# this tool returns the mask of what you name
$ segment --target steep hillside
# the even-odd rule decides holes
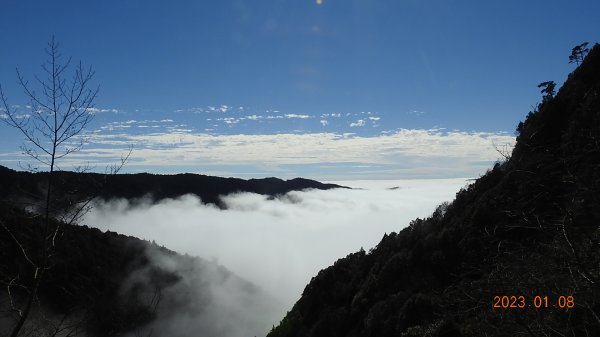
[[[380,243],[369,252],[360,251],[337,261],[334,265],[319,272],[306,287],[300,300],[268,337],[317,336],[431,336],[600,336],[600,46],[596,45],[581,65],[570,76],[556,96],[547,99],[519,125],[517,143],[509,160],[496,165],[466,189],[460,190],[452,204],[439,206],[430,218],[413,220],[402,232],[384,236]]]
[[[9,336],[23,310],[34,281],[33,273],[44,273],[30,312],[19,336],[135,336],[202,335],[220,337],[243,336],[247,333],[257,334],[266,331],[266,317],[274,317],[276,310],[272,298],[251,283],[240,278],[221,265],[198,258],[181,255],[150,242],[92,228],[62,224],[57,230],[56,240],[52,239],[51,255],[44,271],[38,269],[44,259],[42,223],[37,215],[28,213],[0,202],[0,283],[2,287],[0,294],[0,336]]]

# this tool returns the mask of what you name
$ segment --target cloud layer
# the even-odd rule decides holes
[[[299,176],[322,180],[368,179],[443,178],[476,176],[498,159],[503,159],[493,146],[512,148],[516,138],[507,132],[485,132],[450,130],[442,128],[403,128],[398,126],[416,125],[396,115],[368,111],[309,114],[302,112],[288,112],[271,109],[260,109],[222,104],[169,112],[153,111],[137,111],[128,113],[119,109],[92,109],[95,116],[94,125],[71,144],[64,144],[74,148],[82,139],[85,144],[83,150],[66,157],[60,162],[61,168],[68,169],[88,164],[100,171],[105,167],[119,162],[131,145],[134,150],[124,170],[128,172],[180,173],[188,172],[248,178],[271,176],[290,178]],[[19,146],[6,143],[0,145],[0,160],[10,167],[17,168],[18,161],[26,163],[32,159],[14,150]]]
[[[217,135],[190,132],[181,128],[162,132],[133,134],[129,133],[93,134],[88,137],[89,143],[84,149],[64,159],[62,165],[66,167],[84,162],[100,167],[117,162],[129,146],[133,144],[134,150],[125,168],[129,171],[174,172],[188,171],[216,175],[247,177],[261,177],[274,175],[285,178],[300,176],[321,180],[419,178],[440,178],[476,176],[501,157],[494,147],[508,145],[511,149],[515,137],[500,133],[446,131],[438,129],[422,130],[402,129],[375,136],[360,136],[350,133],[259,134]],[[121,125],[126,128],[139,123],[133,123]],[[153,122],[139,126],[154,126]]]
[[[385,232],[398,231],[414,218],[428,216],[440,202],[453,199],[455,193],[466,184],[466,179],[445,179],[439,180],[371,181],[346,182],[349,186],[367,188],[351,190],[340,189],[324,191],[316,190],[293,192],[271,200],[263,196],[247,193],[226,196],[222,199],[228,207],[226,211],[203,203],[194,196],[187,196],[153,205],[143,202],[131,203],[125,200],[116,200],[98,205],[84,218],[83,223],[100,228],[152,240],[176,251],[214,260],[273,295],[281,304],[281,318],[299,297],[304,287],[319,270],[332,264],[336,260],[362,248],[367,250],[377,244]]]

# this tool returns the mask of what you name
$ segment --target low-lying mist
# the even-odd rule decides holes
[[[155,313],[157,318],[146,325],[138,328],[125,337],[150,336],[188,336],[239,337],[264,335],[280,315],[281,303],[263,290],[216,263],[199,258],[166,253],[156,246],[152,245],[147,248],[145,253],[150,262],[146,267],[133,271],[121,289],[123,295],[137,294],[135,299],[148,307],[151,312]]]
[[[240,193],[221,197],[227,209],[204,204],[195,196],[187,195],[153,204],[146,200],[129,201],[122,199],[98,203],[82,220],[82,224],[154,241],[172,250],[212,260],[255,284],[266,293],[270,294],[279,314],[265,313],[265,330],[279,321],[300,296],[305,286],[319,270],[333,264],[336,260],[362,248],[367,250],[375,246],[386,232],[399,231],[413,219],[430,215],[439,203],[452,200],[456,192],[467,183],[465,179],[437,179],[432,180],[380,181],[352,181],[335,183],[359,189],[312,190],[291,192],[275,198],[249,193]]]

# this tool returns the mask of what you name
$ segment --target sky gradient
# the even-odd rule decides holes
[[[475,177],[500,157],[493,147],[513,143],[515,127],[542,97],[536,84],[553,79],[560,85],[575,66],[567,62],[571,47],[585,41],[598,42],[600,2],[594,1],[416,1],[323,0],[320,4],[313,0],[219,1],[178,1],[167,4],[161,1],[33,1],[0,0],[0,46],[0,81],[12,107],[26,114],[28,102],[16,82],[15,67],[32,80],[45,59],[43,49],[53,35],[60,43],[62,53],[94,67],[100,92],[95,105],[93,124],[86,130],[89,142],[83,151],[64,159],[63,168],[89,163],[98,170],[117,160],[130,144],[135,148],[125,170],[129,172],[147,171],[160,173],[191,172],[244,177],[280,176],[289,177],[301,176],[323,180]],[[0,164],[15,168],[24,160],[17,149],[24,138],[5,126],[1,126]]]

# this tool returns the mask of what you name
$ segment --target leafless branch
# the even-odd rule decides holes
[[[504,161],[508,161],[510,159],[512,150],[511,149],[509,144],[503,144],[501,147],[496,144],[493,141],[492,144],[494,148],[501,156],[504,160]]]
[[[3,222],[3,221],[0,220],[0,224],[9,234],[13,241],[14,242],[18,245],[20,250],[22,254],[29,263],[36,269],[38,268],[37,264],[32,261],[27,254],[27,253],[23,246],[20,242],[6,226]]]

